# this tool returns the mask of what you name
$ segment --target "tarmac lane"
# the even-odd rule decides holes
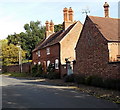
[[[14,78],[3,75],[2,76],[2,85],[0,85],[2,88],[2,108],[106,108],[112,110],[110,109],[116,110],[120,110],[117,108],[119,108],[117,104],[101,99],[99,99],[93,96],[91,96],[87,94],[73,89],[66,86],[57,86],[43,81],[39,82],[35,80],[24,79]]]

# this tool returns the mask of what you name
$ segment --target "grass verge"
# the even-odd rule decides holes
[[[3,73],[1,74],[7,75],[13,77],[30,77],[30,74],[26,73]]]

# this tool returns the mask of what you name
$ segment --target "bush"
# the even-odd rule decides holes
[[[80,75],[82,74],[77,75],[71,74],[73,75],[66,76],[64,77],[64,81],[67,82],[74,82],[79,85],[80,84],[91,85],[89,86],[103,87],[108,89],[112,89],[119,90],[120,92],[120,79],[104,79],[101,77],[95,75],[87,76],[87,77],[84,75]]]
[[[52,79],[60,79],[60,74],[56,72],[52,72],[47,74],[47,78]]]
[[[53,64],[50,64],[47,69],[47,78],[52,79],[60,79],[60,74],[59,73],[55,71],[55,68]]]
[[[75,78],[74,74],[70,74],[72,75],[68,75],[64,77],[64,81],[67,82],[74,82],[74,76]]]
[[[75,83],[80,84],[85,84],[85,76],[83,75],[75,75],[75,79],[74,77]]]
[[[86,77],[85,82],[86,85],[89,85],[99,87],[103,87],[103,78],[99,77],[95,75],[91,75],[91,76]]]
[[[37,65],[38,66],[37,64],[33,66],[32,69],[32,74],[36,74],[37,72],[37,67],[38,69]]]
[[[87,85],[91,85],[93,77],[94,76],[87,76],[85,79],[85,84]]]
[[[38,72],[39,74],[43,74],[43,69],[42,65],[38,65]]]
[[[94,86],[99,87],[103,87],[103,79],[102,78],[97,76],[93,76],[92,78],[91,85]]]
[[[104,82],[104,86],[102,86],[109,89],[113,89],[120,90],[120,79],[105,79]]]
[[[48,69],[47,67],[47,72],[48,74],[54,72],[55,72],[55,68],[53,64],[49,64]]]
[[[37,65],[37,64],[33,66],[32,69],[32,76],[35,77],[41,77],[43,73],[43,70],[42,65]]]

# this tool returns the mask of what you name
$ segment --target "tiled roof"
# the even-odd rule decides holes
[[[75,23],[71,25],[65,30],[61,30],[55,33],[54,33],[47,38],[49,39],[44,39],[43,41],[38,44],[38,46],[32,51],[35,51],[39,49],[45,48],[45,47],[53,45],[59,43],[65,36],[74,26],[77,22],[75,22]]]
[[[113,18],[99,17],[93,16],[89,16],[89,17],[99,30],[105,38],[109,41],[120,41],[120,32],[117,31],[120,29],[120,28],[119,24],[120,26],[120,19]]]

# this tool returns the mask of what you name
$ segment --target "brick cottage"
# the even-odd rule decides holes
[[[120,32],[118,31],[118,27],[120,24],[120,19],[110,18],[109,15],[109,5],[105,2],[104,6],[105,16],[105,17],[87,16],[81,33],[76,47],[75,49],[76,51],[76,63],[74,66],[74,73],[77,74],[81,74],[89,76],[90,75],[97,75],[106,78],[120,78]]]
[[[76,59],[75,55],[75,51],[74,49],[76,46],[80,34],[82,29],[82,25],[80,21],[74,21],[73,18],[73,12],[72,8],[66,9],[68,8],[64,8],[63,13],[64,16],[64,20],[63,25],[64,29],[59,31],[55,33],[54,30],[54,24],[51,20],[50,24],[47,20],[46,23],[46,38],[41,42],[40,42],[38,46],[33,50],[32,55],[33,64],[42,64],[44,68],[44,71],[46,71],[46,69],[49,65],[50,63],[55,65],[55,67],[56,71],[60,73],[62,77],[65,73],[66,75],[66,68],[65,63],[66,65],[65,58],[69,58],[70,61],[72,61]]]

